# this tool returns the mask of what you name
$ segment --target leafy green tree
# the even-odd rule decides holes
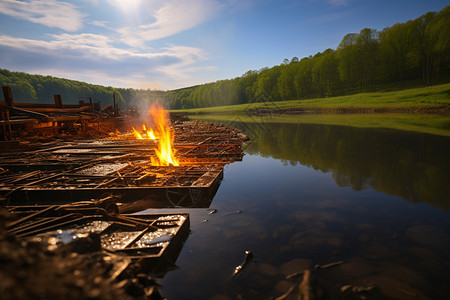
[[[385,28],[379,35],[380,37],[380,53],[383,62],[382,66],[385,79],[390,82],[399,81],[402,88],[408,72],[408,56],[414,43],[413,38],[413,22],[408,22],[406,23],[398,23],[390,27]]]
[[[241,76],[241,80],[243,87],[245,90],[245,98],[247,102],[251,102],[255,100],[255,96],[256,88],[255,86],[258,79],[258,73],[259,72],[250,70]]]
[[[434,61],[434,71],[438,74],[441,72],[450,71],[450,5],[448,5],[437,14],[430,22],[426,29],[427,33],[431,40],[433,45]]]
[[[280,75],[277,82],[278,88],[278,92],[282,100],[283,99],[288,100],[296,98],[296,94],[294,82],[295,72],[295,67],[293,63],[288,63],[290,64],[282,65],[282,66]]]
[[[10,85],[10,86],[13,92],[13,96],[15,100],[15,101],[22,102],[34,102],[36,99],[37,101],[36,92],[32,85],[30,83],[24,80],[18,80],[11,84]]]
[[[260,77],[257,82],[257,89],[255,93],[255,96],[258,101],[269,101],[272,88],[272,80],[267,76],[263,76],[265,77]]]
[[[339,45],[338,48],[339,64],[338,69],[340,76],[341,81],[346,85],[347,89],[346,93],[351,93],[352,91],[359,82],[358,69],[357,62],[355,58],[357,54],[357,48],[356,44],[358,35],[355,33],[350,33],[345,36]]]
[[[373,29],[365,28],[360,31],[360,34],[347,34],[338,47],[340,60],[339,71],[342,81],[347,84],[348,92],[357,87],[359,88],[359,91],[365,91],[374,89],[379,70],[377,66],[379,65],[378,46],[378,40],[377,31]]]
[[[313,66],[312,73],[312,80],[313,84],[316,88],[318,97],[327,97],[336,95],[337,86],[339,86],[339,82],[338,63],[336,56],[335,51],[331,49],[327,49],[321,56],[316,59]]]
[[[368,90],[372,90],[375,86],[378,73],[378,69],[377,66],[379,65],[378,54],[378,34],[375,29],[363,28],[360,32],[356,40],[357,52],[355,59],[359,67],[359,73],[361,77],[362,85],[363,89]]]
[[[295,75],[294,78],[294,84],[297,98],[301,99],[302,98],[307,98],[313,95],[312,82],[312,73],[313,61],[311,56],[307,58],[303,58],[298,64],[294,64]]]
[[[431,84],[431,79],[433,64],[435,61],[435,50],[433,46],[433,36],[430,29],[430,24],[436,16],[436,12],[428,12],[419,18],[413,21],[414,26],[413,33],[415,44],[414,42],[413,55],[417,65],[421,65],[422,69],[422,79],[427,85]]]

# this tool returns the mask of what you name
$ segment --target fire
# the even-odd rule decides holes
[[[132,130],[137,139],[158,139],[158,145],[155,151],[157,158],[151,157],[151,164],[155,166],[167,166],[171,165],[175,166],[179,166],[179,161],[175,157],[175,151],[173,148],[174,135],[169,125],[169,122],[167,117],[167,113],[162,106],[152,105],[149,114],[151,118],[154,125],[154,131],[152,128],[148,128],[144,123],[142,127],[146,137],[133,127]]]
[[[155,140],[156,138],[156,137],[152,129],[151,128],[149,129],[146,128],[145,124],[143,124],[143,129],[146,133],[147,135],[147,139],[150,139]]]
[[[133,126],[132,129],[133,133],[137,139],[144,139],[143,137],[138,130],[136,130]]]
[[[149,139],[153,140],[157,139],[152,129],[147,129],[146,125],[144,123],[142,126],[143,128],[143,132],[147,135],[145,136],[143,135],[137,130],[133,127],[132,128],[133,133],[137,139]]]
[[[179,162],[175,157],[175,152],[173,148],[174,135],[171,129],[170,129],[166,111],[160,106],[152,105],[150,110],[150,114],[156,127],[155,129],[157,133],[158,141],[158,147],[155,152],[159,160],[159,164],[155,159],[152,159],[152,165],[168,166],[171,165],[175,166],[179,166]]]

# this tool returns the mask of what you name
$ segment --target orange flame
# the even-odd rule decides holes
[[[167,116],[167,113],[162,106],[157,106],[153,104],[150,109],[149,114],[155,127],[154,130],[152,128],[148,128],[145,124],[142,125],[143,133],[137,130],[133,126],[132,129],[133,133],[137,139],[151,139],[153,140],[158,139],[158,147],[154,150],[158,158],[151,157],[151,164],[155,166],[167,166],[171,165],[175,166],[179,166],[179,161],[175,157],[175,151],[173,148],[174,135],[170,128],[169,123]]]
[[[169,126],[168,118],[167,117],[167,113],[162,106],[152,105],[149,113],[152,118],[154,123],[156,127],[155,130],[157,134],[158,140],[158,148],[154,150],[158,158],[159,162],[156,159],[152,158],[152,165],[163,166],[167,166],[171,165],[175,166],[179,166],[179,161],[175,157],[175,151],[173,148],[174,135]]]
[[[147,139],[150,139],[155,140],[156,138],[156,137],[152,129],[151,128],[149,129],[146,128],[145,124],[143,124],[143,129],[146,133],[147,135]]]
[[[141,132],[140,132],[133,127],[132,128],[133,133],[137,139],[148,139],[153,140],[157,139],[152,129],[147,129],[146,125],[144,124],[141,126],[143,127],[143,131],[146,135],[141,134]]]
[[[144,139],[143,137],[138,130],[136,130],[133,126],[132,129],[133,133],[137,139]]]

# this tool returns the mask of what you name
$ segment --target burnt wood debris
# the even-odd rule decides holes
[[[1,224],[0,233],[10,241],[5,247],[36,243],[43,245],[43,253],[70,248],[70,258],[83,254],[85,259],[98,259],[99,255],[103,262],[98,268],[109,268],[99,276],[129,296],[157,299],[161,297],[154,279],[141,274],[155,274],[160,277],[173,266],[185,240],[189,234],[189,215],[184,213],[131,215],[130,213],[152,208],[183,207],[208,208],[223,178],[223,167],[227,164],[241,160],[243,156],[242,145],[248,138],[238,130],[223,125],[189,120],[182,114],[171,114],[171,129],[174,134],[173,147],[180,165],[156,166],[151,164],[159,140],[136,139],[131,131],[130,125],[135,118],[131,111],[120,111],[116,102],[103,108],[97,103],[80,101],[77,105],[64,105],[60,95],[54,95],[54,104],[14,103],[10,87],[3,87],[4,101],[0,101],[1,118],[0,123],[0,182]],[[92,287],[86,295],[97,294],[99,287]],[[12,265],[5,265],[5,270],[16,267],[12,259]]]

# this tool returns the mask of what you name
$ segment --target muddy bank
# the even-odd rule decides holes
[[[161,299],[156,282],[149,275],[142,272],[139,265],[131,266],[127,259],[116,255],[110,255],[101,250],[99,235],[90,234],[64,246],[60,246],[55,243],[55,238],[50,236],[30,239],[20,239],[5,230],[5,224],[11,220],[11,215],[4,209],[0,207],[0,278],[0,294],[2,299],[140,299]],[[125,272],[120,267],[125,265],[129,266]]]

